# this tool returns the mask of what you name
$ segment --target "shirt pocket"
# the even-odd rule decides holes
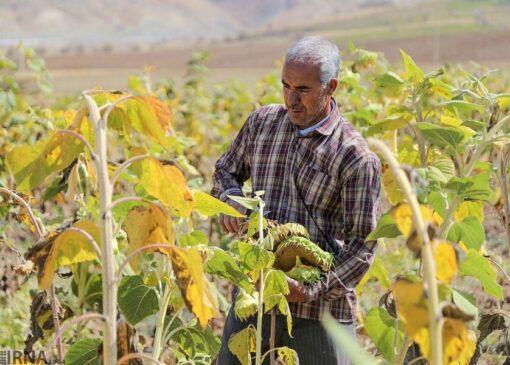
[[[294,172],[295,179],[299,195],[304,201],[309,209],[316,209],[325,210],[332,209],[332,203],[335,199],[336,189],[336,181],[330,174],[322,170],[320,166],[312,162],[302,162]]]

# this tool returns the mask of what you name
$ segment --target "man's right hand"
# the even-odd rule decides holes
[[[245,218],[238,218],[225,215],[221,213],[219,220],[221,228],[224,233],[239,233],[241,230],[241,223],[245,222]],[[230,199],[225,202],[242,214],[246,214],[247,208],[236,202]]]

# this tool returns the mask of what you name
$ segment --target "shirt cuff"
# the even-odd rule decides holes
[[[241,189],[236,187],[233,187],[226,190],[220,194],[219,199],[223,202],[225,202],[230,198],[227,196],[231,195],[240,196],[244,196],[244,195]]]

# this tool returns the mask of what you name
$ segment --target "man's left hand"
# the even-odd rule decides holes
[[[306,302],[306,289],[305,285],[289,277],[286,277],[288,285],[290,292],[286,297],[287,301],[290,302]]]

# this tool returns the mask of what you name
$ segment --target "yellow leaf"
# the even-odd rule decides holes
[[[510,96],[500,96],[502,97],[498,97],[497,102],[500,108],[503,109],[509,106],[510,106]]]
[[[170,208],[175,215],[181,217],[189,217],[195,204],[193,197],[186,184],[186,179],[178,168],[174,166],[164,166],[156,158],[147,158],[134,164],[140,176],[139,183],[147,193],[156,198],[164,205]]]
[[[161,208],[153,204],[147,207],[143,206],[138,206],[132,209],[128,214],[123,224],[123,227],[127,234],[129,244],[128,249],[128,254],[141,247],[153,244],[168,244],[173,245],[175,242],[175,234],[173,225],[169,215]],[[133,269],[137,272],[140,255],[136,255],[131,259],[130,263]],[[170,251],[166,249],[155,249],[165,254],[169,255]]]
[[[426,358],[430,360],[430,337],[427,304],[422,284],[420,282],[414,283],[404,279],[398,279],[394,285],[392,290],[397,306],[397,314],[404,324],[407,332],[419,346],[422,353]],[[468,332],[462,320],[458,319],[445,317],[442,331],[443,341],[443,364],[448,365],[467,365],[475,350],[475,342],[472,337]]]
[[[465,324],[462,320],[450,318],[446,318],[444,323],[442,332],[443,336],[443,364],[448,365],[465,365],[469,364],[470,360],[474,353],[476,348],[476,342],[472,333],[467,331]]]
[[[251,364],[251,357],[250,352],[255,352],[256,348],[256,332],[252,325],[242,330],[233,334],[230,338],[228,342],[228,348],[238,359],[241,365],[246,365]]]
[[[392,288],[393,295],[397,305],[397,310],[399,317],[404,324],[409,335],[413,337],[424,327],[428,327],[428,312],[426,300],[421,282],[412,282],[405,279],[397,279]]]
[[[462,125],[462,120],[460,120],[460,118],[454,116],[442,115],[440,119],[441,123],[448,126],[457,127],[461,125]]]
[[[177,282],[187,306],[190,311],[195,314],[202,328],[206,327],[209,320],[213,318],[218,312],[218,304],[216,296],[212,293],[211,289],[207,284],[207,279],[203,271],[202,258],[198,250],[191,248],[180,248],[176,247],[169,251],[172,262],[172,265]]]
[[[385,168],[383,173],[382,178],[383,187],[389,202],[394,206],[403,201],[404,200],[404,196],[395,179],[392,172],[389,168]]]
[[[413,230],[412,210],[409,204],[405,203],[400,205],[393,209],[392,214],[395,220],[396,225],[404,237],[407,239]],[[440,226],[442,222],[442,218],[435,212],[425,205],[420,205],[420,209],[424,222],[427,223],[427,222],[437,226]]]
[[[454,215],[456,222],[462,222],[466,218],[472,216],[476,217],[482,224],[484,219],[483,206],[483,201],[463,201],[458,207]]]
[[[71,135],[53,132],[48,137],[38,142],[34,145],[27,145],[17,147],[7,154],[6,159],[7,166],[13,174],[17,185],[17,190],[27,193],[32,189],[41,184],[48,175],[62,170],[71,164],[83,149],[83,143]]]
[[[193,194],[196,204],[195,209],[198,213],[206,216],[210,216],[218,214],[223,214],[235,217],[244,218],[242,217],[246,217],[231,206],[219,200],[204,192],[198,191]]]
[[[68,180],[68,186],[67,190],[65,194],[65,197],[67,201],[74,201],[75,195],[77,195],[78,189],[78,164],[75,164],[71,170]]]
[[[39,273],[39,286],[42,290],[50,288],[55,270],[60,267],[67,266],[81,262],[95,260],[97,256],[88,239],[82,234],[76,231],[64,230],[54,239],[41,271]],[[99,228],[92,222],[87,220],[83,220],[75,223],[72,227],[78,228],[86,232],[92,236],[98,245],[100,244],[100,233]]]
[[[125,103],[125,108],[131,127],[164,147],[170,147],[170,142],[167,137],[171,132],[171,114],[168,106],[154,96],[137,96],[127,100]]]
[[[437,279],[443,283],[450,284],[455,276],[458,270],[458,266],[456,254],[455,250],[451,244],[446,241],[440,241],[435,248],[435,253],[436,275]]]

